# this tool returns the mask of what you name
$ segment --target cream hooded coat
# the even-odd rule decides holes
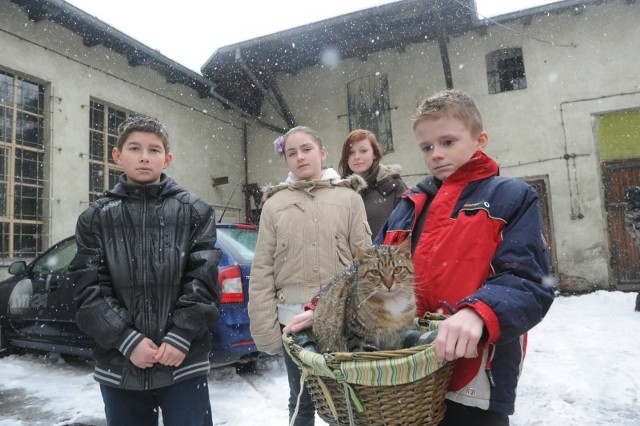
[[[363,201],[356,191],[366,184],[362,178],[356,175],[342,180],[333,169],[326,169],[322,180],[294,181],[289,178],[286,182],[265,189],[256,249],[251,271],[248,308],[251,324],[251,332],[256,344],[261,351],[271,354],[277,353],[282,347],[281,323],[298,311],[315,296],[323,283],[352,262],[356,246],[365,246],[371,244],[371,232],[368,225]]]

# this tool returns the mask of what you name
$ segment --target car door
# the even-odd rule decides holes
[[[26,272],[14,288],[9,300],[7,315],[8,322],[19,334],[22,339],[30,339],[36,342],[61,340],[61,328],[66,323],[73,320],[72,288],[67,278],[67,269],[76,252],[76,247],[74,238],[69,238],[58,243],[29,265]]]

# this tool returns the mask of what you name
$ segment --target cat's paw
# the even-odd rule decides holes
[[[365,343],[365,344],[362,345],[362,351],[365,352],[374,352],[382,350],[378,347],[374,345]]]

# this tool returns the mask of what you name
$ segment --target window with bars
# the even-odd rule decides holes
[[[374,75],[362,77],[351,81],[347,83],[347,99],[349,119],[349,131],[357,129],[364,129],[373,132],[376,136],[384,154],[393,151],[393,143],[391,125],[389,93],[388,80],[386,74],[378,73]]]
[[[43,210],[45,151],[44,137],[45,91],[44,85],[33,82],[16,74],[0,70],[0,257],[7,258],[34,257],[43,250]]]
[[[117,142],[117,132],[118,126],[128,118],[129,114],[123,110],[95,101],[91,101],[90,106],[90,119],[89,150],[90,154],[89,165],[90,169],[89,196],[91,202],[103,196],[104,192],[108,190],[114,186],[122,170],[119,166],[115,164],[112,158],[112,151]]]
[[[521,48],[510,48],[495,51],[490,53],[486,56],[488,85],[490,94],[494,94],[509,91],[524,89],[527,88],[524,61]]]

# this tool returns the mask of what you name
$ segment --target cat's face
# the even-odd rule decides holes
[[[411,260],[410,245],[408,241],[396,246],[371,246],[365,249],[360,250],[358,254],[358,270],[360,291],[365,293],[368,296],[373,292],[383,295],[396,295],[399,293],[404,293],[413,294],[414,276],[413,264]]]

